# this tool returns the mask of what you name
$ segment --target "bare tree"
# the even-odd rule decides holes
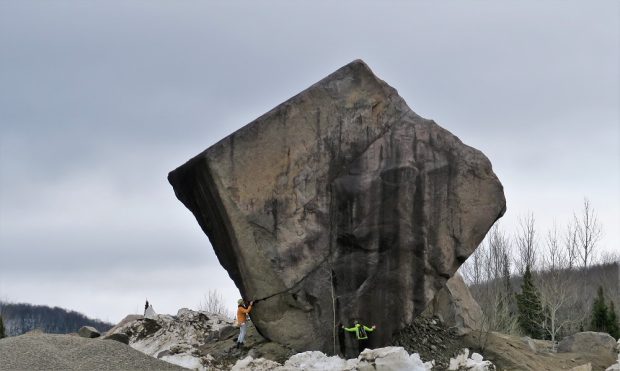
[[[483,242],[468,260],[468,266],[463,271],[468,281],[472,283],[471,290],[472,294],[483,310],[484,316],[483,320],[486,331],[499,331],[505,333],[514,333],[516,329],[516,318],[511,311],[513,297],[510,279],[510,270],[511,242],[497,222],[491,229]]]
[[[579,255],[582,267],[586,270],[588,266],[588,264],[592,262],[593,255],[599,241],[602,236],[602,228],[598,220],[598,218],[588,199],[584,198],[582,213],[577,218],[577,229],[579,245]]]
[[[529,212],[526,216],[519,218],[518,230],[515,238],[517,250],[517,256],[515,263],[518,273],[523,275],[528,265],[532,271],[536,266],[536,258],[537,242],[535,230],[535,219],[533,213]]]
[[[565,251],[561,251],[558,235],[557,226],[554,220],[552,228],[547,232],[546,241],[546,252],[542,255],[543,264],[542,266],[543,270],[555,271],[566,265],[567,259]]]
[[[207,294],[205,294],[203,300],[199,305],[199,310],[213,314],[217,314],[229,319],[233,319],[233,314],[229,311],[223,301],[221,294],[219,294],[217,290],[209,290]]]
[[[543,307],[544,315],[541,319],[541,326],[551,339],[555,348],[555,342],[558,335],[563,330],[569,325],[578,323],[583,320],[582,313],[568,310],[568,308],[573,306],[578,300],[576,276],[571,270],[567,269],[569,265],[569,253],[568,249],[562,249],[559,240],[556,224],[554,223],[552,229],[548,231],[546,238],[546,248],[541,260],[541,268],[537,282],[540,294],[541,303]]]
[[[578,221],[574,215],[573,218],[567,225],[567,228],[564,237],[564,245],[567,256],[567,268],[570,269],[576,268],[579,251],[578,223]]]
[[[620,252],[618,251],[605,251],[600,254],[598,260],[599,264],[609,264],[620,263]]]
[[[484,248],[484,241],[479,247],[475,249],[468,259],[463,263],[459,269],[459,271],[464,278],[470,285],[477,286],[481,285],[485,279],[483,270]]]

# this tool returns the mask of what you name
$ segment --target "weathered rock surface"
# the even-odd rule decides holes
[[[557,352],[585,352],[605,354],[615,358],[616,352],[616,342],[614,338],[607,333],[599,332],[593,332],[590,331],[586,332],[581,332],[564,338],[558,345]]]
[[[78,330],[78,334],[80,337],[89,338],[95,338],[100,336],[101,335],[99,331],[93,327],[89,326],[83,326]]]
[[[333,331],[339,323],[350,324],[354,317],[379,328],[371,337],[370,346],[377,347],[389,344],[394,333],[411,323],[481,241],[490,227],[505,211],[503,188],[486,157],[438,125],[415,114],[393,88],[375,76],[365,63],[355,60],[217,143],[169,174],[168,178],[179,200],[190,209],[209,238],[219,260],[246,299],[262,299],[256,306],[252,317],[258,329],[265,337],[300,350],[322,350],[331,354],[335,353]]]
[[[478,331],[482,329],[483,319],[483,313],[480,307],[471,294],[461,275],[457,273],[446,282],[446,286],[437,293],[423,313],[427,317],[438,316],[445,326],[456,328],[458,335],[464,335],[473,331]]]

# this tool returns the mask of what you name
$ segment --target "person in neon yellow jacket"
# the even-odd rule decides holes
[[[348,332],[354,332],[358,341],[358,355],[367,347],[368,341],[368,332],[373,332],[376,328],[376,326],[368,327],[359,323],[356,319],[354,322],[354,326],[350,328],[346,328],[343,324],[341,328]]]

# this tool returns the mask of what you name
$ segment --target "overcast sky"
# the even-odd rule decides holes
[[[141,309],[147,296],[157,312],[174,313],[181,307],[195,308],[208,291],[217,288],[233,311],[239,292],[220,266],[207,239],[189,211],[177,200],[166,178],[168,172],[227,135],[354,59],[362,58],[378,76],[397,89],[415,112],[435,121],[487,155],[505,188],[508,210],[501,224],[511,232],[519,216],[533,211],[541,236],[554,220],[562,227],[588,196],[604,228],[600,251],[620,250],[620,105],[620,2],[614,1],[411,2],[315,1],[207,2],[109,1],[87,2],[0,1],[0,299],[61,306],[112,322]]]

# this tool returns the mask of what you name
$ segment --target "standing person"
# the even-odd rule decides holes
[[[146,312],[149,306],[149,303],[147,298],[146,301],[144,309],[144,313],[146,316]]]
[[[236,346],[238,350],[243,344],[247,331],[247,324],[248,316],[252,309],[254,301],[250,301],[249,307],[248,305],[247,308],[243,299],[239,299],[238,302],[237,318],[237,322],[240,328],[240,332]]]
[[[367,332],[372,332],[377,326],[368,327],[359,323],[357,319],[354,322],[354,326],[350,328],[346,328],[343,324],[342,329],[348,332],[356,332],[356,337],[358,341],[358,356],[368,345],[368,336]]]

